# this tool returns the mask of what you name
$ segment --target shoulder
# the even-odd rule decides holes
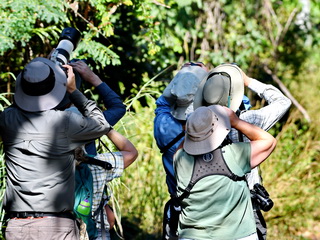
[[[251,146],[249,142],[238,142],[240,143],[235,143],[227,146],[223,148],[224,152],[223,153],[225,160],[230,168],[235,174],[240,175],[247,173],[251,171],[250,158],[251,160]]]
[[[193,165],[194,161],[194,156],[190,155],[186,152],[185,152],[183,148],[179,148],[181,149],[178,149],[176,153],[175,152],[173,159],[174,157],[174,162],[176,162],[177,164],[181,164],[180,163],[188,165],[191,164]]]
[[[238,143],[233,143],[224,147],[223,148],[223,154],[229,157],[246,157],[250,156],[251,150],[251,146],[249,142],[236,142]]]
[[[106,153],[101,153],[96,155],[95,158],[99,160],[107,162],[111,164],[113,168],[122,168],[123,170],[124,160],[123,156],[121,152],[104,152]]]

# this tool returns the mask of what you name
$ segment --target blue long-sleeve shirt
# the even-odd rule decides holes
[[[160,149],[164,147],[174,139],[178,135],[183,131],[183,126],[178,120],[174,118],[170,112],[170,106],[163,96],[160,96],[156,102],[157,107],[155,111],[156,115],[154,121],[154,137],[159,148]],[[169,150],[162,154],[162,159],[164,168],[166,172],[166,181],[168,188],[170,194],[175,194],[176,190],[176,179],[174,174],[173,163],[173,156],[179,146],[184,138],[183,136],[179,141],[174,144]]]

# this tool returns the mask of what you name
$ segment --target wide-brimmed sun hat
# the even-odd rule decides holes
[[[26,111],[32,112],[43,111],[55,108],[62,100],[64,97],[66,92],[67,78],[66,74],[59,65],[57,65],[49,59],[38,57],[29,62],[24,69],[18,76],[16,82],[14,99],[18,107]]]
[[[230,120],[226,110],[222,106],[218,105],[214,105],[206,107],[203,106],[198,108],[191,114],[187,120],[186,125],[186,132],[183,147],[186,152],[191,155],[199,155],[211,152],[219,147],[227,136],[231,129]]]
[[[244,80],[242,75],[241,70],[237,65],[233,64],[221,64],[208,73],[208,77],[202,80],[194,97],[194,103],[193,105],[195,109],[201,106],[207,106],[217,104],[228,107],[234,111],[237,111],[241,103],[244,93]]]
[[[201,81],[202,80],[207,77],[208,72],[202,68],[197,66],[188,66],[182,68],[176,75],[170,83],[166,88],[163,93],[163,95],[168,102],[171,106],[171,113],[173,117],[179,120],[186,120],[187,115],[193,112],[193,104],[194,96],[196,92]]]

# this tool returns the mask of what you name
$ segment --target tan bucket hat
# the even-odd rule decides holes
[[[66,74],[59,65],[57,65],[49,59],[38,57],[29,62],[24,69],[18,76],[16,82],[14,99],[16,104],[22,109],[26,111],[32,112],[43,111],[48,110],[54,108],[61,102],[65,95],[66,91],[67,78]]]
[[[203,79],[199,86],[194,98],[194,110],[201,106],[207,106],[217,104],[228,107],[234,111],[237,111],[240,105],[244,95],[244,82],[241,70],[237,65],[233,64],[221,64],[209,72],[207,79]]]
[[[191,114],[187,120],[186,125],[186,133],[184,142],[183,147],[186,152],[191,155],[199,155],[211,152],[220,146],[225,138],[231,130],[230,120],[228,116],[227,111],[222,106],[218,105],[213,105],[206,107],[199,107]]]

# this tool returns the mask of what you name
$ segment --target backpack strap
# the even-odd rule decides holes
[[[90,164],[102,167],[103,168],[106,170],[110,170],[114,167],[108,162],[104,161],[94,158],[94,156],[87,154],[86,157],[86,161],[83,161],[83,163]],[[114,155],[110,149],[106,146],[100,138],[99,139],[99,145],[102,144],[109,152],[113,157],[116,162],[116,159]]]
[[[88,160],[81,162],[83,163],[90,164],[102,167],[103,168],[106,170],[111,170],[113,168],[112,164],[111,164],[108,162],[99,160],[95,158],[90,156],[91,155],[86,155],[86,159]]]
[[[236,111],[236,115],[239,117],[241,113],[241,112],[246,111],[246,109],[243,101],[242,100],[238,110]],[[238,132],[238,138],[239,142],[243,142],[243,136],[242,132],[241,132],[237,130]]]
[[[109,198],[108,197],[105,201],[104,196],[104,194],[102,194],[102,198],[101,199],[98,207],[93,213],[93,217],[96,219],[99,214],[100,216],[101,233],[102,240],[103,239],[107,239],[107,235],[105,227],[104,214],[104,202],[109,200]],[[105,185],[105,189],[107,192],[107,188]]]
[[[184,130],[180,133],[172,140],[165,146],[161,148],[160,147],[160,152],[163,153],[165,153],[167,151],[176,143],[185,135],[185,131]]]
[[[243,176],[239,176],[233,173],[230,169],[226,163],[224,158],[222,154],[222,148],[220,147],[209,153],[201,155],[194,156],[194,165],[192,175],[188,186],[184,189],[182,194],[178,197],[177,195],[173,197],[175,205],[178,206],[182,201],[182,200],[190,195],[191,190],[197,182],[205,177],[212,175],[220,175],[225,176],[229,178],[234,181],[246,181],[245,175]]]

